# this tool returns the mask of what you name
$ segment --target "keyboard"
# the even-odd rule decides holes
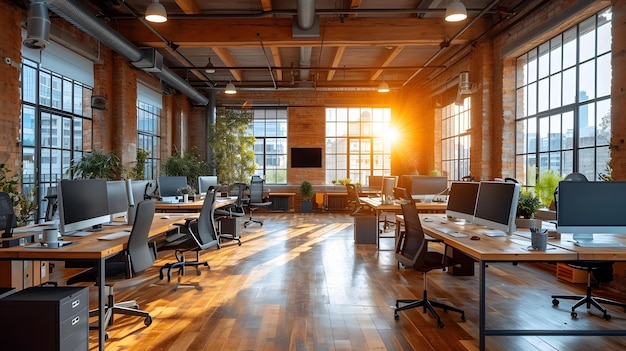
[[[98,240],[114,240],[122,238],[127,237],[130,235],[130,232],[124,231],[119,231],[121,232],[116,232],[99,237]]]
[[[483,229],[485,230],[480,230],[479,232],[487,236],[492,237],[498,237],[504,236],[508,235],[504,232],[499,230],[491,229]]]
[[[580,241],[575,243],[576,246],[590,248],[598,248],[617,247],[624,247],[624,245],[618,242],[609,242],[589,241]]]
[[[77,236],[79,237],[88,236],[94,233],[95,232],[85,231],[77,231],[73,232],[64,234],[64,236]]]
[[[434,229],[450,236],[458,238],[463,237],[467,237],[468,235],[464,233],[458,231],[452,228],[444,227],[437,226],[432,228]]]

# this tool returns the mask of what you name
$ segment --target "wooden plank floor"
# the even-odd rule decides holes
[[[109,331],[106,350],[298,350],[477,350],[478,277],[458,277],[439,271],[429,273],[429,295],[433,299],[449,303],[465,310],[467,321],[463,322],[456,313],[441,313],[446,328],[438,329],[434,318],[417,310],[400,312],[400,319],[395,321],[391,307],[397,298],[412,298],[422,296],[422,275],[410,269],[398,269],[392,251],[377,251],[375,245],[354,245],[352,218],[342,213],[295,214],[262,213],[257,216],[266,220],[262,227],[254,224],[245,229],[241,227],[243,246],[225,242],[221,250],[210,250],[201,256],[211,264],[210,270],[203,267],[200,276],[190,269],[181,282],[197,284],[199,288],[183,288],[173,291],[174,282],[159,281],[158,267],[174,259],[170,252],[163,252],[153,268],[136,278],[115,284],[118,301],[136,298],[142,309],[150,311],[154,320],[148,328],[136,317],[119,317]],[[570,319],[571,301],[562,301],[558,309],[551,305],[550,293],[583,293],[584,286],[556,282],[553,271],[535,265],[500,263],[488,266],[488,327],[538,329],[626,329],[626,313],[618,309],[611,309],[612,321],[604,321],[597,312],[580,309],[578,320]],[[626,350],[626,337],[487,337],[487,350]],[[58,270],[51,277],[62,282],[71,270]],[[91,350],[96,349],[96,333],[91,331]],[[382,245],[391,249],[394,239],[383,239]],[[96,292],[92,289],[92,306]]]

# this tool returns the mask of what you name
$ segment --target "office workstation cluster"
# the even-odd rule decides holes
[[[48,281],[48,264],[40,270],[41,277],[36,281],[25,281],[11,269],[12,265],[2,271],[2,293],[4,298],[0,300],[0,309],[3,315],[21,306],[36,306],[44,301],[63,312],[66,304],[70,305],[59,319],[45,319],[42,323],[54,327],[45,329],[53,334],[57,331],[54,341],[28,338],[23,332],[38,309],[25,309],[21,317],[7,325],[2,324],[2,329],[15,331],[3,337],[3,342],[11,349],[87,349],[89,317],[96,317],[91,326],[99,330],[99,348],[103,350],[107,326],[114,321],[113,315],[119,313],[142,317],[145,325],[151,325],[152,319],[149,312],[139,310],[139,305],[133,301],[117,303],[109,279],[116,271],[128,279],[150,267],[161,251],[175,251],[174,262],[166,265],[168,282],[172,271],[179,274],[174,288],[179,286],[186,267],[194,266],[200,274],[199,266],[208,266],[207,262],[200,259],[199,253],[212,248],[219,248],[222,239],[234,240],[242,244],[236,232],[226,233],[219,223],[221,219],[232,218],[234,212],[243,210],[234,207],[241,206],[242,186],[238,197],[222,197],[216,192],[213,184],[207,185],[214,177],[199,180],[205,191],[201,199],[184,203],[181,194],[175,190],[188,186],[185,177],[160,177],[155,185],[164,192],[156,197],[154,193],[155,181],[108,181],[97,179],[61,180],[56,187],[56,196],[48,198],[53,209],[46,212],[51,216],[39,224],[17,228],[12,205],[2,206],[3,247],[0,251],[0,260],[11,262],[53,261],[64,262],[66,267],[82,268],[81,272],[67,279],[67,284],[71,285],[85,281],[96,283],[98,293],[97,310],[88,311],[89,302],[83,289],[60,287],[54,282]],[[185,207],[186,213],[166,214],[156,213],[156,207],[171,205],[175,202]],[[0,193],[0,199],[8,197],[6,193]],[[189,257],[188,253],[195,253],[195,257]]]

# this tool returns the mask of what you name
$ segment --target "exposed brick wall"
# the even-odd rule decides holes
[[[19,120],[21,104],[20,101],[20,90],[21,84],[19,81],[21,57],[20,51],[21,43],[20,23],[22,18],[22,11],[14,6],[10,5],[5,0],[0,3],[0,12],[2,19],[0,22],[0,58],[8,57],[13,63],[9,65],[4,63],[4,61],[0,62],[0,131],[0,163],[6,164],[9,169],[13,171],[18,171],[21,167],[21,145],[16,141],[19,136],[19,131],[20,125]]]

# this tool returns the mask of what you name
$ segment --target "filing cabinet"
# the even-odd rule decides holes
[[[88,308],[89,300],[88,287],[33,287],[8,295],[0,300],[0,343],[4,350],[72,351],[86,351],[89,347],[89,320]]]

